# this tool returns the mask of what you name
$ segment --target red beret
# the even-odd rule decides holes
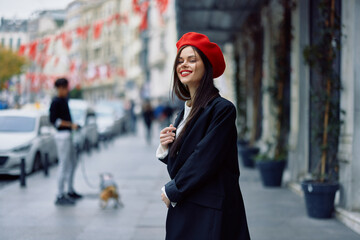
[[[225,62],[224,57],[220,48],[216,43],[210,42],[209,38],[206,35],[194,32],[188,32],[182,36],[176,44],[177,50],[178,51],[183,46],[188,45],[196,47],[204,53],[210,62],[213,68],[213,77],[216,78],[220,76],[224,73],[226,66]]]

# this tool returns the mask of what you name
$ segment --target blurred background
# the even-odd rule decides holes
[[[54,130],[48,122],[48,111],[51,100],[55,95],[54,82],[58,77],[66,77],[70,82],[69,104],[73,120],[83,127],[73,135],[78,155],[97,149],[107,153],[96,152],[98,158],[115,156],[117,147],[130,160],[129,144],[144,140],[139,151],[150,159],[154,159],[159,130],[172,122],[183,103],[177,99],[171,99],[172,69],[176,51],[176,42],[184,33],[192,31],[203,33],[222,48],[227,66],[224,74],[214,81],[222,96],[233,102],[237,109],[237,122],[240,163],[242,170],[245,204],[249,203],[249,226],[262,230],[253,232],[256,239],[297,239],[358,239],[360,231],[360,106],[360,49],[357,45],[360,41],[360,0],[81,0],[35,1],[17,0],[7,1],[1,0],[0,8],[0,174],[20,175],[20,156],[25,156],[27,174],[44,168],[45,155],[51,164],[57,161],[53,138]],[[296,218],[305,214],[315,218],[308,205],[316,201],[322,206],[329,200],[308,198],[315,187],[314,182],[332,186],[335,190],[330,194],[329,213],[321,217],[337,217],[329,222],[317,222]],[[265,171],[261,164],[270,162],[277,166],[267,167],[280,174],[275,182],[266,183]],[[269,229],[269,222],[277,220],[280,226],[289,219],[298,219],[288,225],[282,237],[276,234],[279,228]],[[99,167],[89,157],[90,175]],[[13,180],[3,176],[0,183],[6,187]],[[132,239],[149,239],[146,231],[141,233]],[[294,200],[291,191],[305,198]],[[297,230],[307,238],[295,238]],[[280,215],[290,209],[297,213]],[[155,234],[154,240],[162,238]],[[259,215],[264,220],[258,223]],[[160,227],[164,219],[160,217]],[[301,203],[301,208],[294,210]]]

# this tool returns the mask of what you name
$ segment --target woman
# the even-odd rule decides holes
[[[169,209],[166,224],[166,240],[246,240],[250,239],[243,201],[239,186],[239,170],[237,154],[237,132],[235,124],[236,112],[234,105],[219,95],[219,91],[214,85],[213,78],[219,77],[225,71],[225,63],[223,55],[217,44],[210,42],[207,36],[197,33],[191,32],[185,34],[176,44],[178,51],[174,66],[174,74],[173,93],[186,102],[183,110],[179,113],[174,125],[164,128],[160,133],[160,144],[156,154],[159,159],[166,164],[171,180],[162,189],[162,199]]]

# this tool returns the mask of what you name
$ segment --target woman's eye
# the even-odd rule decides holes
[[[190,62],[195,63],[197,61],[194,59],[192,60],[190,60]]]

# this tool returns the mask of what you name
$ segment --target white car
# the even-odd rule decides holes
[[[95,114],[95,113],[87,102],[83,100],[73,99],[69,99],[69,107],[72,119],[72,121],[80,126],[81,128],[73,133],[74,135],[74,140],[75,146],[79,152],[83,150],[88,151],[93,147],[98,147],[99,139]]]
[[[118,100],[107,100],[105,101],[100,101],[97,105],[97,109],[106,108],[110,108],[114,111],[113,112],[115,119],[115,124],[113,132],[114,135],[118,135],[126,132],[126,127],[128,119],[127,118],[122,101]]]
[[[57,152],[54,137],[55,130],[51,125],[47,113],[35,110],[5,110],[0,112],[0,174],[19,175],[21,159],[25,158],[25,170],[27,174],[39,170],[43,165],[46,152],[48,155],[49,163],[56,162],[57,156]]]
[[[97,106],[95,109],[98,127],[98,132],[100,139],[101,140],[105,141],[110,139],[114,137],[116,133],[116,115],[111,107],[103,106]]]

